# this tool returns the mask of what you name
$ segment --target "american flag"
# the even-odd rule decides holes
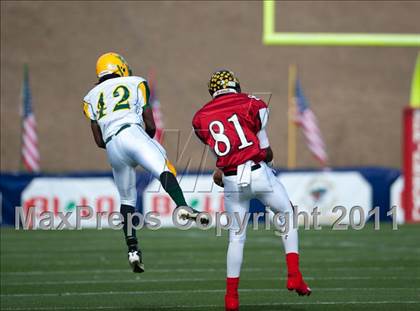
[[[154,119],[156,127],[156,133],[154,139],[155,139],[160,143],[164,142],[163,141],[164,126],[160,106],[160,102],[157,97],[156,85],[155,84],[154,73],[152,72],[149,76],[149,81],[150,97],[149,101],[152,108],[153,114]]]
[[[39,172],[40,168],[40,157],[38,147],[38,141],[36,127],[36,123],[34,115],[32,109],[32,101],[31,92],[29,84],[29,75],[28,68],[29,67],[25,66],[24,71],[24,77],[22,95],[23,104],[22,123],[22,158],[23,164],[27,171],[32,172]]]
[[[325,145],[318,124],[316,116],[310,108],[308,102],[305,97],[299,80],[296,80],[295,89],[296,117],[296,122],[301,128],[306,139],[306,142],[311,152],[325,168],[328,158]]]

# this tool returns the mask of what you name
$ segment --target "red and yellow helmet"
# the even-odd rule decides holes
[[[110,52],[102,55],[98,58],[96,65],[96,74],[98,78],[102,77],[109,74],[116,74],[122,77],[131,76],[131,71],[128,64],[124,58],[120,55],[116,53]]]

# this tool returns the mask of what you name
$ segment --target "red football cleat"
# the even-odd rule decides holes
[[[291,291],[295,290],[298,294],[298,295],[303,296],[307,295],[308,297],[311,293],[311,289],[308,286],[304,281],[300,272],[296,272],[298,273],[288,274],[287,287],[288,290]]]
[[[239,309],[239,297],[238,293],[239,277],[227,277],[226,280],[226,285],[225,306],[225,310],[228,311],[238,311]]]
[[[239,300],[238,295],[225,295],[225,310],[228,311],[238,311],[239,309]]]

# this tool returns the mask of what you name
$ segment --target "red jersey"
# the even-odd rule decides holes
[[[233,93],[217,97],[202,107],[194,116],[192,123],[195,131],[198,137],[213,150],[217,157],[217,167],[221,169],[225,172],[235,170],[237,166],[244,163],[249,160],[253,160],[256,164],[266,159],[266,151],[260,148],[257,134],[262,127],[260,110],[267,113],[267,106],[263,101],[259,99],[244,93]]]

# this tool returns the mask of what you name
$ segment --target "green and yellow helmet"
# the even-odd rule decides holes
[[[237,93],[241,92],[240,84],[238,79],[237,79],[232,71],[226,69],[222,69],[217,71],[213,73],[208,83],[208,89],[211,96],[215,97],[224,93],[229,92],[229,89],[234,89]]]
[[[98,58],[96,66],[96,73],[98,78],[102,77],[109,74],[116,74],[122,77],[126,77],[132,75],[131,70],[128,64],[124,58],[120,55],[116,53],[110,52],[102,55]]]

